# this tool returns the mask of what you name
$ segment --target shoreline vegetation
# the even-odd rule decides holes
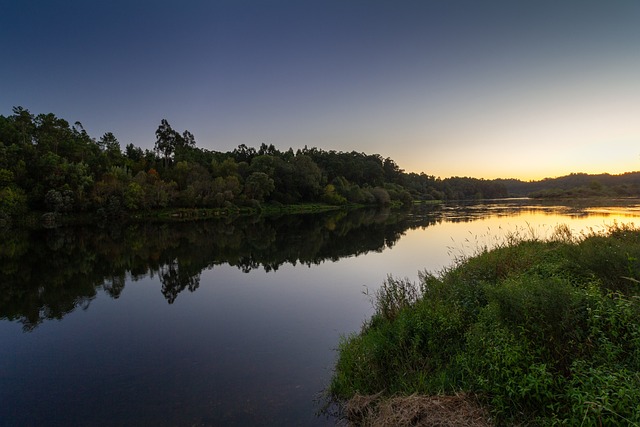
[[[283,205],[264,205],[257,208],[231,206],[222,208],[164,208],[155,210],[126,212],[121,213],[116,219],[122,223],[162,222],[166,223],[173,222],[198,221],[224,218],[231,219],[243,216],[267,216],[297,214],[304,214],[328,212],[338,210],[351,210],[367,207],[363,205],[354,205],[338,206],[319,203],[304,203],[306,204]],[[42,227],[47,228],[61,226],[95,224],[105,224],[114,219],[94,213],[72,213],[40,212],[30,212],[21,218],[13,219],[12,223],[33,228]],[[4,220],[0,217],[0,227]],[[399,207],[391,204],[390,208]]]
[[[527,182],[511,179],[488,180],[465,177],[440,178],[426,173],[409,173],[400,168],[393,159],[379,155],[355,152],[325,151],[316,147],[282,151],[272,145],[263,143],[257,148],[240,145],[231,151],[221,152],[197,147],[195,136],[187,130],[178,133],[164,118],[156,130],[154,150],[144,150],[129,142],[123,149],[115,134],[107,132],[99,138],[91,137],[80,122],[71,123],[50,113],[34,115],[22,107],[14,107],[12,115],[0,116],[0,223],[6,224],[26,218],[32,221],[34,213],[44,214],[44,224],[62,220],[72,223],[74,219],[120,221],[124,218],[197,218],[242,212],[297,212],[308,209],[298,207],[311,205],[319,208],[363,206],[408,206],[416,202],[493,199],[530,196],[539,198],[590,197],[640,197],[640,171],[615,176],[576,174],[560,178]]]
[[[389,277],[371,297],[375,313],[358,334],[343,337],[334,374],[327,391],[328,400],[338,406],[340,414],[352,425],[585,425],[637,425],[640,420],[640,228],[616,223],[603,232],[588,232],[575,237],[567,226],[558,226],[552,236],[544,240],[521,232],[512,234],[494,248],[479,247],[474,255],[458,258],[453,265],[437,274],[421,272],[417,282]],[[437,423],[443,413],[433,410],[433,401],[449,401],[458,424]]]

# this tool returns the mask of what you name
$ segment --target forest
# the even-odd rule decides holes
[[[640,172],[628,172],[619,175],[574,173],[556,178],[548,178],[538,181],[525,182],[517,180],[497,180],[505,185],[509,194],[513,196],[526,196],[539,199],[578,198],[611,197],[640,197]]]
[[[564,177],[526,182],[515,179],[488,180],[466,177],[441,178],[425,173],[406,173],[392,158],[358,152],[326,151],[316,147],[281,151],[272,144],[263,143],[257,148],[241,144],[231,151],[223,152],[200,148],[190,130],[177,131],[163,118],[155,132],[154,150],[143,149],[130,142],[123,146],[111,131],[97,138],[89,135],[80,122],[71,123],[51,113],[34,115],[23,107],[14,107],[10,116],[0,115],[0,223],[30,213],[58,216],[74,213],[86,213],[106,219],[118,219],[137,212],[153,212],[160,209],[193,208],[259,210],[265,206],[278,207],[309,203],[318,203],[337,206],[348,205],[407,206],[415,201],[445,200],[470,200],[527,196],[539,198],[627,197],[640,195],[640,172],[612,175],[572,174]]]
[[[82,213],[96,214],[106,218],[121,218],[129,213],[169,208],[260,208],[265,205],[277,206],[305,203],[322,203],[332,205],[406,205],[415,200],[444,200],[506,197],[508,192],[502,183],[479,179],[459,177],[444,179],[422,173],[407,173],[391,159],[380,155],[355,152],[326,151],[318,148],[289,149],[284,151],[263,143],[257,149],[243,144],[228,152],[213,151],[199,147],[192,132],[174,130],[166,119],[162,119],[155,133],[154,150],[143,149],[130,142],[123,146],[113,133],[108,132],[98,138],[89,135],[80,122],[71,123],[51,113],[35,115],[23,107],[14,107],[11,116],[0,115],[0,218],[18,217],[30,212],[55,214]]]

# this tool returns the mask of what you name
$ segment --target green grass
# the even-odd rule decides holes
[[[616,224],[603,233],[590,233],[576,237],[561,226],[549,240],[513,236],[494,249],[480,249],[475,256],[460,260],[438,275],[422,273],[416,283],[389,277],[372,297],[375,313],[359,333],[343,338],[339,346],[339,355],[328,393],[334,401],[343,402],[357,394],[409,395],[415,393],[430,395],[466,392],[478,395],[489,408],[497,424],[570,425],[640,425],[640,229]]]

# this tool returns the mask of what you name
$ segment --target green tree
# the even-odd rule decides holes
[[[114,134],[110,132],[106,132],[100,139],[97,144],[100,148],[108,158],[109,165],[119,165],[123,162],[122,154],[119,141],[117,139]]]
[[[24,145],[30,144],[33,142],[35,131],[34,116],[28,110],[19,106],[13,108],[13,115],[10,119],[13,124],[18,138],[15,142]]]
[[[59,154],[64,155],[67,153],[66,146],[73,137],[69,124],[66,120],[58,118],[52,113],[40,114],[34,118],[35,128],[35,137],[37,148],[40,153],[52,152],[57,155]]]
[[[309,156],[303,155],[298,155],[292,160],[293,170],[293,175],[292,177],[295,189],[302,198],[304,200],[313,200],[321,193],[322,187],[322,172],[315,162]]]
[[[137,147],[130,143],[125,148],[125,155],[126,157],[134,162],[138,162],[139,161],[143,158],[144,154],[143,150],[141,148]]]
[[[339,205],[344,204],[347,202],[346,198],[342,196],[336,192],[336,187],[332,184],[327,184],[324,190],[323,199],[326,203],[330,204]]]
[[[59,191],[52,189],[47,192],[45,196],[45,203],[49,211],[56,212],[56,213],[63,212],[69,212],[73,210],[74,199],[74,195],[72,191],[68,190]]]
[[[247,197],[258,201],[259,202],[263,202],[275,188],[274,181],[266,173],[260,172],[254,172],[245,180],[244,192]]]
[[[282,154],[277,150],[273,144],[269,144],[268,147],[266,143],[262,143],[257,152],[259,156],[265,155],[274,156],[278,156]]]
[[[271,177],[273,177],[278,167],[278,163],[282,163],[284,161],[277,157],[270,155],[257,155],[252,161],[250,167],[250,172],[261,172],[266,174]]]
[[[133,181],[128,184],[124,193],[124,204],[127,209],[133,211],[145,208],[146,207],[145,200],[145,193],[143,187],[137,182]]]
[[[179,133],[173,130],[166,119],[162,119],[161,123],[155,133],[156,137],[155,150],[159,155],[163,157],[165,169],[169,165],[177,146],[182,138]]]
[[[389,193],[385,189],[380,187],[377,187],[370,191],[374,197],[377,204],[380,205],[385,206],[390,204],[391,200]]]
[[[23,191],[19,188],[7,186],[8,187],[0,188],[0,219],[3,213],[13,216],[21,215],[27,211],[27,199]]]
[[[244,162],[250,164],[252,159],[258,154],[255,149],[251,147],[248,147],[244,144],[240,144],[237,148],[233,150],[232,155],[237,163]]]

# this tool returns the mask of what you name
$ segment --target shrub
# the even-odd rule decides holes
[[[3,188],[0,188],[0,213],[7,216],[17,216],[22,214],[27,211],[27,198],[22,190],[18,188],[7,187]]]
[[[359,334],[341,340],[336,370],[328,391],[338,402],[357,394],[434,394],[464,392],[478,395],[488,405],[496,422],[505,424],[626,425],[640,423],[640,239],[640,230],[627,226],[615,225],[602,233],[590,233],[577,240],[566,229],[558,228],[551,240],[544,242],[535,238],[525,240],[512,236],[493,250],[481,248],[474,257],[459,259],[456,264],[437,275],[421,272],[418,283],[388,277],[371,299],[376,313]]]
[[[385,189],[380,187],[376,187],[371,190],[371,193],[373,196],[376,204],[383,206],[386,206],[390,204],[391,200],[389,193]]]

